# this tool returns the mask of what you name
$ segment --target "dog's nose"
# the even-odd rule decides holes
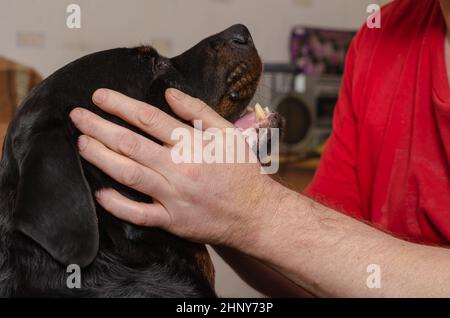
[[[246,26],[239,24],[231,27],[223,32],[224,33],[224,37],[233,47],[240,48],[248,48],[253,47],[253,41],[250,33]]]

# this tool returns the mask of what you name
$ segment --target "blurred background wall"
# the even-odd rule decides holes
[[[90,52],[121,46],[133,46],[141,43],[152,44],[160,48],[163,53],[170,56],[178,54],[206,36],[219,31],[235,23],[245,23],[253,34],[255,42],[264,60],[270,62],[288,61],[288,40],[290,29],[296,24],[344,29],[357,29],[367,17],[366,9],[368,4],[382,2],[374,0],[180,0],[130,0],[124,1],[102,0],[0,0],[0,54],[34,67],[45,76],[70,61]],[[66,24],[66,7],[72,3],[80,4],[82,11],[82,29],[67,29]]]

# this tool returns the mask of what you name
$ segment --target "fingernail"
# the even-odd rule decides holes
[[[101,103],[105,101],[107,96],[107,91],[104,89],[99,89],[95,91],[93,95],[93,101],[96,103]]]
[[[85,150],[84,149],[86,148],[88,142],[88,138],[86,136],[82,135],[78,138],[78,147],[80,152]]]
[[[169,95],[170,95],[174,98],[180,101],[181,101],[186,98],[187,95],[179,90],[177,89],[172,88],[170,89],[169,90]]]
[[[79,121],[81,119],[82,115],[82,110],[80,108],[76,108],[72,110],[69,115],[72,121],[75,122]]]

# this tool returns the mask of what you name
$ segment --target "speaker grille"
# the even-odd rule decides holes
[[[307,106],[300,98],[292,96],[287,97],[282,99],[278,105],[277,110],[285,119],[286,123],[283,142],[288,145],[295,145],[303,141],[307,136],[312,124],[312,117],[310,112]]]

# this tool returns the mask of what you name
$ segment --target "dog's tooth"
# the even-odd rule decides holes
[[[271,113],[269,108],[267,107],[264,108],[264,109],[267,115],[269,115]]]
[[[250,106],[247,106],[246,110],[248,111],[246,112],[254,112],[254,108]]]
[[[264,110],[260,104],[258,102],[255,106],[255,113],[257,121],[266,119],[267,116]]]

